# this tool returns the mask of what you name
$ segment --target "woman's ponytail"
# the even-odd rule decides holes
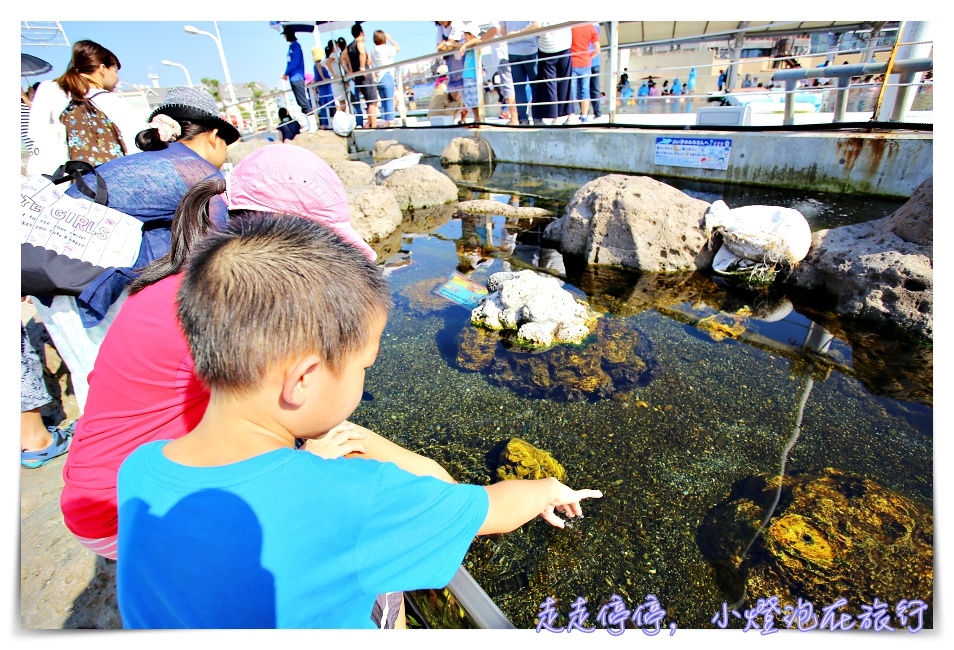
[[[181,271],[195,243],[201,240],[214,226],[209,214],[209,203],[212,198],[226,191],[226,182],[221,177],[200,182],[189,189],[183,197],[176,211],[170,228],[171,244],[169,252],[142,269],[140,276],[129,285],[129,295],[133,295],[146,287]]]

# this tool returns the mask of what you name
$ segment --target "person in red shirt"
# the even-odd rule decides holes
[[[585,122],[589,113],[590,101],[590,79],[593,54],[591,47],[598,55],[600,48],[599,33],[592,22],[572,27],[572,39],[570,51],[571,61],[571,87],[572,101],[580,104],[580,120]]]

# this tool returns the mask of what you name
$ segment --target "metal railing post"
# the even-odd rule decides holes
[[[609,59],[609,79],[607,85],[608,106],[607,109],[609,123],[615,123],[616,119],[616,94],[618,71],[619,41],[618,32],[619,21],[609,21],[609,40],[610,44]]]
[[[847,108],[849,88],[851,80],[851,76],[845,75],[841,75],[837,77],[838,83],[835,102],[833,122],[841,122],[845,120],[845,115]]]
[[[731,92],[737,85],[737,66],[741,59],[742,46],[744,42],[745,34],[744,30],[734,34],[730,57],[724,92]],[[743,28],[748,27],[748,21],[742,21],[739,26]]]
[[[785,103],[783,123],[785,125],[794,125],[794,105],[795,103],[794,94],[797,88],[798,80],[794,79],[786,79],[785,84]]]
[[[399,110],[402,128],[407,126],[407,112],[406,97],[404,91],[403,74],[400,66],[395,66],[395,73],[397,76],[395,80],[396,98],[399,99],[400,108]]]
[[[904,121],[909,108],[913,103],[913,96],[917,91],[916,82],[916,78],[923,73],[911,72],[906,72],[899,75],[899,85],[896,90],[896,94],[891,114],[889,120],[895,122],[899,122]]]
[[[484,96],[481,60],[481,55],[480,46],[473,47],[475,64],[475,73],[477,88],[477,94],[478,102],[474,118],[474,122],[482,121],[486,119]]]

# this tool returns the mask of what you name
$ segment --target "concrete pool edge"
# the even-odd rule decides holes
[[[668,128],[630,130],[595,127],[578,128],[510,128],[495,127],[423,128],[356,130],[354,135],[359,151],[370,151],[377,140],[395,140],[422,153],[439,156],[453,138],[479,135],[490,144],[498,161],[598,170],[613,173],[634,174],[736,184],[765,186],[901,198],[908,198],[922,181],[933,175],[933,133],[891,132],[866,133],[854,132],[772,132],[705,131]],[[667,165],[658,165],[654,162],[657,137],[731,140],[728,166],[725,170]]]

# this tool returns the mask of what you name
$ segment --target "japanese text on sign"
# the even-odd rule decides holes
[[[662,165],[722,170],[727,170],[732,143],[731,139],[656,137],[654,164]]]

